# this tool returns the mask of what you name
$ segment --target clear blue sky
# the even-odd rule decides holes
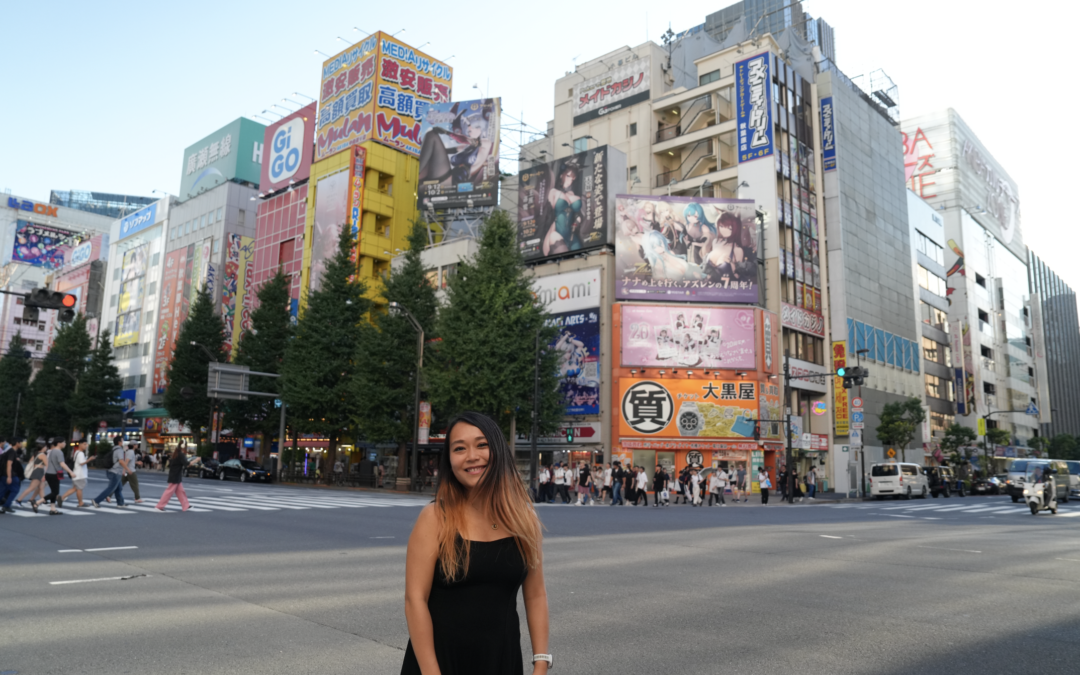
[[[5,31],[0,46],[5,104],[0,105],[0,188],[33,199],[46,200],[50,189],[86,189],[148,195],[155,189],[178,192],[184,148],[237,117],[258,114],[284,97],[300,101],[292,92],[317,96],[322,51],[332,55],[363,34],[352,30],[401,32],[400,38],[442,60],[453,55],[455,99],[472,98],[475,83],[488,95],[502,97],[504,113],[542,129],[551,115],[553,81],[579,61],[658,36],[669,24],[676,31],[702,23],[705,15],[730,3],[625,1],[616,4],[559,0],[542,3],[346,2],[299,3],[270,0],[254,3],[189,1],[184,3],[10,1],[4,8]],[[1069,38],[1080,15],[1075,4],[1060,3],[1050,12],[1009,3],[1007,12],[956,0],[910,0],[905,3],[868,3],[863,0],[806,0],[805,10],[835,26],[839,67],[852,76],[882,67],[899,86],[902,117],[948,107],[956,108],[1020,186],[1024,240],[1078,291],[1080,266],[1075,264],[1075,208],[1064,197],[1075,194],[1076,136],[1068,119],[1079,97],[1070,82],[1075,58]]]

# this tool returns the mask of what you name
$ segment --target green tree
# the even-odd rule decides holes
[[[30,408],[31,416],[28,422],[30,434],[47,438],[54,436],[68,437],[73,429],[72,416],[69,407],[76,390],[76,384],[87,366],[87,359],[91,351],[91,340],[86,328],[86,318],[81,313],[70,323],[61,325],[49,352],[43,361],[42,367],[32,382],[30,388],[32,403]]]
[[[207,394],[209,352],[217,362],[224,361],[224,325],[220,317],[215,314],[213,301],[205,285],[197,295],[195,302],[191,305],[188,316],[181,326],[167,374],[168,382],[163,402],[171,417],[189,426],[198,444],[203,443],[202,426],[209,425],[212,401]]]
[[[1048,455],[1050,458],[1066,460],[1076,460],[1080,459],[1080,443],[1077,438],[1069,434],[1058,434],[1050,439]]]
[[[96,433],[100,420],[113,420],[118,421],[123,410],[120,398],[123,386],[123,381],[114,362],[110,332],[106,329],[99,335],[97,348],[93,350],[88,366],[79,380],[79,386],[69,405],[69,409],[75,426],[82,430],[87,437]]]
[[[361,322],[359,329],[358,347],[354,359],[356,370],[353,386],[353,421],[361,435],[370,441],[384,441],[398,443],[399,475],[405,475],[406,450],[413,437],[418,333],[406,316],[397,312],[373,312],[371,323]],[[435,291],[425,276],[420,255],[427,243],[427,226],[418,220],[413,225],[408,241],[409,247],[404,256],[404,264],[385,281],[380,295],[387,303],[396,302],[411,314],[423,329],[426,342],[434,338],[438,304]],[[424,360],[430,366],[433,357],[429,353]]]
[[[465,410],[475,410],[492,416],[509,436],[516,425],[530,426],[533,406],[536,344],[547,346],[556,337],[557,328],[547,325],[548,315],[535,298],[530,276],[526,275],[516,237],[516,228],[505,211],[497,210],[486,221],[475,259],[461,262],[448,285],[448,304],[440,311],[436,329],[442,340],[438,351],[439,367],[430,373],[433,407],[446,416]],[[565,412],[559,391],[558,356],[553,349],[541,349],[539,424],[541,433],[555,431]]]
[[[343,227],[339,239],[338,251],[327,263],[319,289],[308,294],[306,307],[295,328],[295,337],[289,341],[282,370],[282,391],[294,427],[299,431],[326,435],[329,443],[323,466],[323,473],[328,483],[332,476],[330,468],[336,459],[338,445],[349,427],[353,408],[352,382],[356,369],[353,362],[360,333],[359,326],[372,304],[364,296],[367,287],[355,277],[355,263],[351,261],[351,251],[355,244],[349,227]]]
[[[957,466],[970,459],[972,451],[971,447],[977,439],[976,431],[966,426],[954,423],[947,428],[941,442],[941,447],[950,456],[950,462]]]
[[[262,285],[258,292],[258,305],[251,315],[251,329],[243,331],[236,349],[234,363],[247,366],[253,371],[279,374],[281,370],[287,346],[292,334],[292,326],[289,308],[290,302],[290,278],[279,268],[275,276]],[[233,430],[238,435],[261,434],[260,460],[265,464],[269,458],[270,440],[279,431],[280,411],[271,397],[250,397],[245,401],[228,400],[225,404],[225,427]],[[280,378],[253,376],[249,378],[249,390],[281,395]]]
[[[877,436],[886,446],[898,446],[902,453],[901,457],[906,461],[906,449],[914,437],[919,425],[925,420],[925,414],[921,400],[913,396],[905,400],[889,403],[883,406],[880,418],[880,423],[876,429]]]
[[[1046,454],[1050,446],[1050,439],[1044,436],[1037,436],[1032,438],[1028,442],[1028,446],[1032,448],[1035,452],[1037,457],[1049,456]]]
[[[1011,434],[1007,430],[1000,428],[988,428],[983,447],[983,452],[984,462],[983,467],[985,475],[989,476],[992,472],[991,464],[996,445],[1009,445],[1012,438]]]
[[[12,433],[19,437],[25,435],[27,414],[30,406],[30,380],[32,373],[32,364],[23,347],[20,334],[16,333],[10,340],[7,350],[0,359],[0,438]],[[18,428],[16,428],[16,414],[18,414]]]

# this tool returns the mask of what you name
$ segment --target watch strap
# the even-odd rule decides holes
[[[534,654],[532,658],[532,662],[534,663],[538,661],[544,661],[548,663],[548,668],[550,671],[553,667],[553,658],[551,654]]]

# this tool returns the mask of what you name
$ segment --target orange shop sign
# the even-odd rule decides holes
[[[687,379],[663,379],[653,380],[622,378],[619,383],[620,395],[618,427],[624,446],[630,447],[629,438],[708,439],[719,438],[753,440],[756,421],[759,417],[758,399],[760,383],[754,381]]]

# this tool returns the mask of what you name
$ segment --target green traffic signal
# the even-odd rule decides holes
[[[836,374],[837,377],[842,377],[840,378],[846,377],[847,372],[846,368],[841,367],[837,369]]]

